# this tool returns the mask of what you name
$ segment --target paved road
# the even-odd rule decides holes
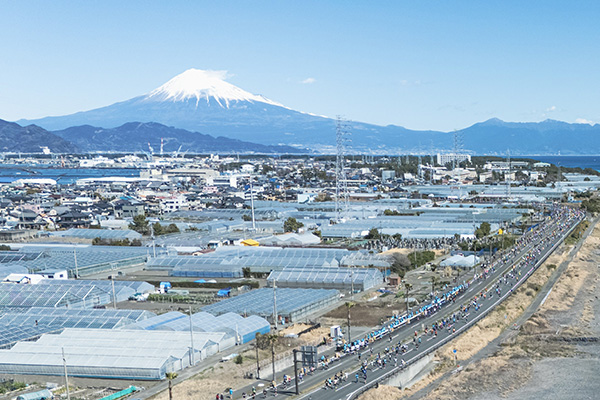
[[[521,284],[562,241],[569,231],[579,220],[574,219],[567,224],[566,219],[555,218],[538,229],[539,235],[532,235],[531,242],[523,244],[518,251],[508,251],[503,258],[495,262],[495,267],[485,279],[481,278],[474,281],[450,303],[446,304],[436,313],[397,329],[386,337],[369,345],[367,350],[363,350],[361,361],[356,354],[343,356],[340,360],[333,362],[327,370],[319,369],[312,374],[305,377],[299,384],[302,399],[329,400],[351,398],[373,382],[399,368],[403,360],[409,364],[443,343],[449,341],[472,325],[474,320],[493,308],[510,295],[511,289]],[[447,328],[439,329],[437,336],[423,334],[422,325],[428,327],[444,318],[449,319]],[[334,387],[326,388],[325,381],[341,371],[348,372],[349,376],[347,380],[340,380]],[[234,393],[234,398],[241,398],[243,393],[250,394],[252,385],[258,390],[257,398],[263,398],[262,387],[255,383],[239,390]],[[295,396],[293,379],[292,384],[286,388],[279,384],[277,396]],[[464,305],[471,302],[475,296],[479,296],[477,312],[473,306],[465,313],[460,312]],[[391,351],[386,358],[385,348],[392,349],[400,344],[406,344],[407,349],[406,353]],[[370,359],[365,375],[360,371],[358,383],[355,376],[360,366],[366,359]],[[413,343],[414,332],[418,330],[421,342],[419,346]],[[294,376],[291,368],[277,374],[280,378],[285,374]],[[380,360],[386,359],[386,366],[373,362],[380,353]],[[479,294],[493,286],[483,299]],[[562,225],[562,231],[553,233],[554,227]],[[523,261],[526,256],[536,256],[528,262]],[[274,397],[274,393],[270,390],[266,397]],[[398,367],[393,366],[397,359]],[[513,275],[507,276],[512,271]]]

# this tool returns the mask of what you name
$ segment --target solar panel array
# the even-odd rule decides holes
[[[296,321],[337,301],[339,293],[337,290],[319,289],[306,289],[276,288],[277,308],[277,312],[278,316],[286,318],[291,321]],[[228,313],[234,313],[242,315],[258,315],[271,321],[274,310],[274,289],[262,288],[245,293],[204,307],[203,310],[212,314],[217,315]]]

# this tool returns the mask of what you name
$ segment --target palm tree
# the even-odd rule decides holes
[[[167,374],[166,372],[166,377],[168,380],[168,386],[169,396],[169,400],[172,400],[172,380],[176,378],[177,378],[178,374],[174,372],[168,372]]]
[[[275,363],[275,343],[276,343],[278,339],[278,335],[276,334],[267,334],[266,338],[271,347],[272,361],[272,376],[273,374],[272,380],[276,382]]]
[[[431,288],[432,296],[435,291],[435,288],[439,280],[439,278],[435,275],[431,277],[430,282],[431,280],[432,290]]]
[[[408,296],[409,298],[409,293],[413,286],[409,283],[405,282],[405,286],[406,292],[405,292],[406,310],[407,315],[409,311],[409,303]]]

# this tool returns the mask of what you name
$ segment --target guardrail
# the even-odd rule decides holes
[[[436,351],[463,333],[468,329],[485,317],[524,283],[563,242],[585,218],[576,223],[564,234],[562,238],[555,243],[515,285],[512,289],[499,298],[491,307],[478,315],[468,323],[457,330],[452,335],[445,338],[433,346],[427,351],[410,359],[405,364],[405,368],[397,367],[369,383],[364,385],[360,388],[350,394],[346,400],[351,400],[363,393],[377,386],[382,382],[403,371],[408,365],[412,364],[431,353]]]

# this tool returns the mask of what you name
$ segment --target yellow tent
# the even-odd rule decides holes
[[[247,239],[240,242],[245,246],[259,246],[259,242],[256,241],[252,239]]]

